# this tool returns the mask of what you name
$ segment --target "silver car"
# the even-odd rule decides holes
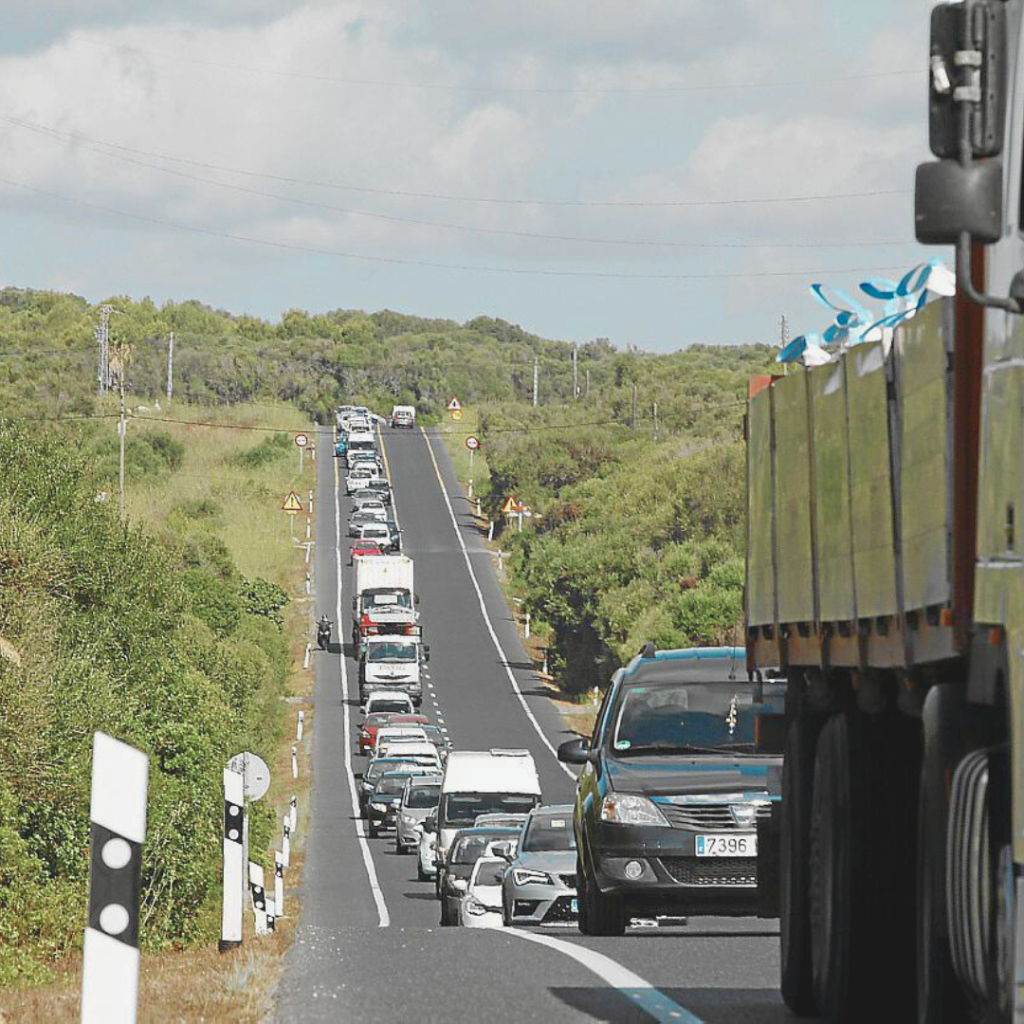
[[[504,925],[531,925],[564,924],[576,921],[578,914],[576,867],[576,845],[573,827],[573,806],[568,804],[539,806],[532,811],[527,818],[517,853],[504,877],[502,895]]]
[[[402,854],[408,853],[419,845],[423,822],[438,806],[442,779],[440,775],[411,778],[403,791],[397,814],[396,829],[396,853]]]

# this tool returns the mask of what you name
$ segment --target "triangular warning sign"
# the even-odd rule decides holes
[[[282,506],[283,510],[290,513],[298,513],[302,511],[302,503],[298,496],[293,490],[287,496]]]
[[[521,511],[522,507],[514,495],[510,495],[502,507],[502,513],[507,515]]]
[[[450,400],[447,407],[448,411],[458,411],[462,409],[462,405],[457,397],[453,396]]]

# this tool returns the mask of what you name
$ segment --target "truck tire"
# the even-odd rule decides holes
[[[917,1015],[919,1024],[968,1024],[970,1018],[964,993],[954,973],[950,953],[946,893],[946,854],[949,811],[947,781],[962,755],[963,719],[965,708],[963,688],[952,683],[933,686],[925,700],[922,715],[924,745],[918,802],[916,950]]]
[[[784,1002],[797,1016],[813,1016],[816,1011],[811,980],[810,910],[809,901],[809,861],[812,790],[818,722],[808,717],[797,717],[790,726],[785,749],[782,782],[782,820],[780,880],[780,988]]]
[[[864,818],[862,802],[858,798],[859,773],[863,766],[861,725],[857,712],[844,712],[831,716],[818,737],[814,768],[810,838],[810,920],[812,993],[815,1006],[824,1019],[835,1024],[852,1024],[863,1019],[860,1010],[857,958],[865,943],[862,913],[864,896]]]
[[[596,881],[585,866],[578,876],[578,880],[582,885],[582,891],[579,895],[579,926],[582,933],[591,936],[620,936],[624,934],[627,922],[624,903],[622,896],[601,894]]]

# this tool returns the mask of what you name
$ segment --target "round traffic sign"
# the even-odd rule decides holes
[[[469,435],[465,440],[465,446],[471,451],[479,450],[480,444],[479,439],[473,435]]]
[[[294,441],[297,446],[301,448],[305,447],[309,444],[309,439],[307,435],[303,433],[300,433],[295,436]]]
[[[228,768],[243,775],[244,796],[251,801],[258,801],[265,795],[269,788],[271,779],[269,767],[264,760],[254,753],[247,751],[235,755],[228,761]]]
[[[463,413],[461,409],[456,409],[451,412],[451,416],[452,420],[458,422],[463,419]]]

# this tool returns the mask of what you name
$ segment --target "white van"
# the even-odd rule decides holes
[[[395,405],[392,410],[391,417],[391,425],[392,429],[398,429],[402,428],[411,429],[415,428],[416,412],[415,407],[406,405]]]
[[[472,827],[479,815],[489,813],[526,813],[541,803],[541,789],[535,764],[530,751],[494,748],[488,751],[452,751],[447,759],[436,821],[438,839],[436,857],[442,862],[458,829]]]

